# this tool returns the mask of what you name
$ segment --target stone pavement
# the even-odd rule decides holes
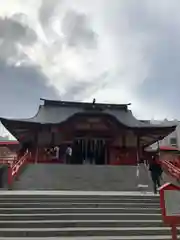
[[[151,191],[152,189],[151,182],[148,171],[144,167],[140,171],[140,178],[137,178],[136,173],[136,166],[111,166],[103,165],[105,166],[91,165],[74,165],[52,164],[29,164],[26,169],[22,173],[18,179],[13,185],[13,189],[18,190],[58,190],[76,190],[99,191],[134,191],[138,190],[138,183],[142,186],[142,190]]]

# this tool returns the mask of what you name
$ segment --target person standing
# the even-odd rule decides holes
[[[161,176],[162,174],[162,170],[161,166],[157,161],[156,157],[154,156],[153,156],[149,166],[149,169],[151,173],[151,177],[153,184],[154,193],[157,194],[157,187],[160,187],[161,186],[160,181]]]
[[[59,152],[60,150],[58,146],[54,147],[54,150],[53,159],[59,160]]]
[[[69,145],[66,150],[66,164],[70,164],[71,163],[72,153],[72,149],[70,145]]]

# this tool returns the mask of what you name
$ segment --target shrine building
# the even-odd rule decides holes
[[[99,164],[136,165],[139,160],[143,155],[144,149],[154,143],[162,139],[175,130],[176,125],[168,123],[167,125],[156,125],[146,121],[141,121],[135,118],[129,108],[129,104],[111,104],[82,102],[60,101],[41,99],[42,102],[37,113],[34,117],[26,119],[14,119],[0,118],[0,120],[9,132],[19,141],[22,146],[30,149],[31,153],[31,162],[51,162],[55,158],[47,154],[47,149],[59,147],[59,154],[56,160],[60,163],[64,162],[65,149],[69,146],[72,148],[72,155],[71,164],[83,164],[88,162],[94,164]]]

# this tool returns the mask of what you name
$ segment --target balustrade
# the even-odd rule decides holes
[[[8,166],[8,177],[7,181],[9,186],[13,183],[14,178],[18,175],[19,171],[23,165],[27,162],[28,156],[30,154],[26,153],[22,156],[18,157],[18,155],[14,153],[12,154],[7,155],[3,156],[0,156],[0,164],[7,164]]]
[[[176,180],[179,181],[180,179],[180,160],[179,156],[175,156],[177,157],[172,158],[169,160],[165,158],[160,159],[161,164],[163,169],[166,174],[171,176],[172,177]]]

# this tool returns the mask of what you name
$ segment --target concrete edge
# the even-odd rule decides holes
[[[94,196],[158,196],[151,192],[133,191],[60,191],[46,190],[48,191],[42,190],[20,190],[22,191],[14,190],[1,190],[0,193],[0,195],[67,195],[71,196],[74,195],[79,196],[83,195],[90,196],[96,195]]]

